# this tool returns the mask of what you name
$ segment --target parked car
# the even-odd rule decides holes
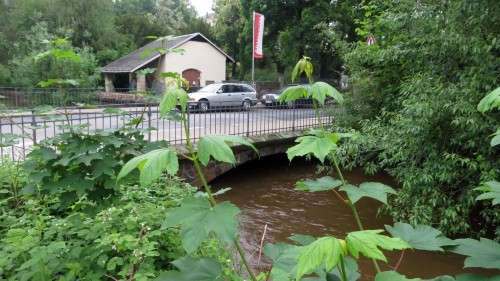
[[[243,110],[249,110],[253,106],[257,104],[256,92],[254,88],[246,84],[234,83],[217,83],[208,85],[193,93],[189,93],[189,105],[190,109],[197,109],[202,112],[205,112],[215,108],[239,107]]]
[[[270,93],[266,94],[261,97],[261,103],[268,107],[270,106],[285,105],[285,104],[281,102],[278,100],[280,96],[284,91],[290,87],[294,86],[298,86],[296,85],[288,85],[288,86]],[[303,99],[299,99],[295,101],[287,103],[285,107],[292,108],[307,105],[305,106],[309,106],[313,103],[311,98],[305,98]]]

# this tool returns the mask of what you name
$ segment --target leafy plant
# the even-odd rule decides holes
[[[0,277],[9,280],[87,280],[113,279],[120,280],[151,280],[159,276],[160,272],[170,268],[169,264],[184,253],[178,232],[172,231],[162,231],[162,222],[159,218],[194,192],[193,188],[177,179],[163,177],[156,183],[148,186],[124,185],[116,187],[114,203],[107,206],[100,206],[91,201],[83,199],[71,205],[72,212],[66,216],[51,215],[50,206],[58,200],[30,199],[14,210],[9,210],[0,202],[1,211],[0,218],[1,223],[0,232]],[[87,208],[97,208],[95,215],[83,211]]]
[[[481,240],[467,239],[459,239],[455,241],[458,245],[455,249],[451,250],[454,252],[463,255],[468,256],[465,261],[465,267],[474,267],[491,268],[500,269],[500,244],[494,241],[484,238],[479,239]]]
[[[207,258],[202,258],[196,259],[189,257],[184,257],[171,263],[179,269],[179,271],[170,271],[162,273],[156,280],[159,281],[190,281],[194,280],[205,281],[211,281],[222,280],[221,276],[222,274],[222,269],[220,265],[216,260]]]
[[[438,230],[429,226],[423,225],[418,225],[414,227],[409,224],[398,222],[392,226],[386,225],[386,230],[394,237],[400,238],[408,243],[413,249],[429,251],[444,251],[443,247],[457,245],[458,243],[442,235],[442,233]]]
[[[100,201],[105,200],[114,194],[117,187],[116,180],[119,171],[122,167],[123,163],[138,155],[159,145],[147,143],[139,130],[127,129],[112,131],[103,131],[90,134],[83,132],[64,133],[37,146],[33,151],[29,153],[27,159],[23,164],[28,176],[28,183],[23,189],[24,193],[56,196],[60,201],[60,205],[57,209],[64,210],[84,196],[91,200]],[[146,181],[141,178],[141,182]]]
[[[322,163],[327,159],[331,161],[339,179],[327,176],[314,180],[309,179],[300,181],[296,184],[296,189],[311,192],[333,192],[339,200],[350,207],[360,231],[348,233],[344,240],[329,236],[313,240],[300,236],[292,239],[300,242],[307,241],[306,246],[298,246],[282,244],[268,246],[266,252],[274,262],[270,275],[273,280],[301,280],[304,275],[313,274],[320,280],[327,280],[327,276],[335,267],[338,272],[338,280],[356,280],[346,274],[353,271],[346,269],[344,260],[348,254],[355,260],[359,258],[360,254],[372,259],[377,273],[376,280],[422,280],[420,279],[409,279],[394,271],[382,272],[376,260],[388,262],[381,249],[390,250],[402,250],[400,259],[394,268],[398,269],[404,256],[404,249],[412,248],[431,251],[442,251],[446,248],[456,253],[470,256],[466,259],[465,266],[491,268],[500,263],[497,255],[499,244],[495,242],[484,238],[479,241],[470,239],[454,241],[443,236],[440,231],[429,226],[421,225],[414,227],[408,224],[397,223],[393,226],[386,226],[387,231],[395,238],[388,237],[382,234],[383,230],[365,230],[358,214],[355,204],[363,197],[369,197],[387,205],[387,195],[398,194],[395,190],[383,183],[367,182],[356,186],[348,183],[343,176],[339,166],[336,152],[343,137],[348,139],[353,136],[330,132],[322,127],[306,137],[302,137],[297,140],[298,144],[292,147],[287,151],[290,161],[295,157],[300,156],[311,155],[315,157]],[[312,66],[307,66],[307,59],[303,58],[296,66],[293,75],[300,75],[303,71],[308,77],[312,77]],[[302,98],[307,95],[307,87],[291,89],[288,94],[287,101]],[[321,104],[322,96],[312,96],[316,104]],[[442,276],[434,280],[455,280],[450,276]],[[494,197],[491,192],[483,195],[479,200]],[[456,278],[467,280],[470,276]],[[341,191],[346,193],[347,197],[342,196]]]
[[[8,201],[11,207],[16,208],[22,201],[21,195],[21,191],[25,184],[27,180],[26,174],[19,163],[16,163],[8,159],[0,159],[0,199]]]
[[[369,174],[385,171],[402,184],[398,194],[390,197],[388,206],[383,208],[383,212],[392,216],[393,220],[434,226],[448,236],[466,236],[498,238],[494,230],[499,223],[498,207],[492,209],[486,202],[475,202],[476,192],[471,191],[481,182],[499,178],[498,148],[490,147],[491,134],[498,131],[498,110],[486,111],[494,103],[496,93],[490,95],[480,103],[482,99],[500,85],[498,53],[499,47],[499,29],[484,28],[499,20],[498,11],[479,12],[475,7],[488,7],[492,2],[474,3],[462,0],[455,1],[450,5],[434,2],[421,3],[409,0],[397,1],[366,1],[360,6],[361,10],[355,17],[361,24],[361,40],[351,45],[344,58],[351,85],[350,91],[345,95],[347,116],[340,125],[337,113],[334,126],[344,126],[336,130],[347,130],[354,128],[362,132],[363,138],[348,141],[337,153],[342,156],[342,167],[362,166]],[[376,38],[376,43],[370,46],[364,42],[369,34]]]
[[[204,175],[201,167],[208,165],[211,159],[235,165],[236,160],[228,143],[234,143],[248,146],[255,150],[254,146],[244,138],[237,136],[207,136],[200,139],[196,148],[192,142],[189,133],[187,102],[188,98],[186,91],[182,88],[185,80],[176,73],[165,73],[161,75],[166,79],[167,89],[160,103],[160,112],[164,118],[174,118],[180,121],[184,129],[186,144],[189,155],[184,155],[187,159],[191,160],[195,168],[197,175],[205,190],[205,196],[187,199],[167,216],[164,226],[170,228],[180,226],[183,246],[187,253],[192,253],[199,249],[200,245],[212,236],[228,245],[236,248],[247,271],[253,281],[257,280],[255,275],[249,265],[238,239],[237,228],[238,224],[235,216],[240,212],[237,207],[228,202],[217,203]],[[173,150],[161,150],[138,156],[130,160],[121,171],[119,178],[127,176],[136,166],[140,172],[141,183],[145,184],[154,180],[164,172],[173,175],[177,172],[177,157]],[[192,272],[184,274],[181,268],[181,272],[172,272],[166,273],[165,278],[188,278],[188,276],[204,276],[203,272],[196,273]],[[181,111],[178,113],[174,112],[177,107]],[[204,265],[196,269],[204,270]]]
[[[496,181],[490,181],[483,183],[483,185],[475,189],[483,192],[484,193],[475,198],[477,199],[475,200],[485,200],[492,199],[492,204],[493,206],[499,204],[500,204],[500,182]]]
[[[484,97],[479,103],[477,107],[478,111],[482,113],[496,109],[500,109],[500,87],[499,87]]]

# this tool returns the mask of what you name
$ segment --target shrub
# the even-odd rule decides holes
[[[28,156],[27,160],[23,165],[28,175],[28,184],[24,187],[23,192],[30,194],[49,195],[59,202],[51,207],[61,211],[65,210],[84,196],[89,200],[99,203],[114,198],[117,186],[116,176],[123,163],[131,158],[158,146],[161,143],[148,143],[138,129],[124,129],[113,131],[102,131],[91,134],[73,127],[73,132],[68,132],[46,141],[34,149]],[[96,211],[93,207],[89,209]]]
[[[342,152],[360,165],[367,166],[370,171],[386,170],[401,183],[402,191],[391,203],[387,210],[395,219],[415,223],[436,225],[449,236],[484,235],[493,236],[492,225],[499,224],[498,215],[473,200],[477,193],[472,191],[482,181],[498,178],[500,165],[497,148],[491,148],[487,136],[496,131],[495,115],[487,117],[476,110],[477,103],[500,82],[498,53],[500,48],[497,38],[499,33],[491,24],[499,19],[498,9],[492,9],[485,13],[479,11],[484,7],[493,7],[491,1],[455,1],[446,6],[431,2],[423,4],[405,0],[397,3],[385,2],[385,8],[373,16],[372,30],[367,30],[378,39],[377,44],[370,46],[360,42],[346,57],[348,66],[355,83],[371,85],[361,89],[364,100],[362,104],[367,105],[371,112],[368,116],[354,110],[354,114],[363,116],[363,120],[354,120],[355,124],[346,126],[359,128],[366,137],[351,144]]]
[[[0,230],[0,279],[31,280],[100,280],[114,278],[122,280],[135,276],[136,280],[147,280],[156,276],[159,271],[170,267],[169,263],[184,253],[177,232],[162,230],[163,217],[170,207],[177,206],[179,201],[193,192],[193,188],[174,178],[163,178],[161,181],[148,187],[139,187],[134,185],[120,186],[115,189],[116,201],[110,206],[103,208],[94,216],[82,211],[96,206],[94,202],[89,201],[84,196],[70,206],[72,212],[66,216],[58,216],[51,214],[48,208],[52,204],[46,200],[29,199],[22,207],[11,211],[5,204],[5,200],[1,201]]]

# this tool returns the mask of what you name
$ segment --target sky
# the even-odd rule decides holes
[[[212,9],[213,0],[190,0],[190,1],[192,5],[196,10],[198,14],[198,15],[203,16],[210,12],[212,12],[211,7]]]

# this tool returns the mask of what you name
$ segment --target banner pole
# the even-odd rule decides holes
[[[252,83],[255,88],[255,61],[254,63],[255,56],[254,58],[255,52],[254,54],[255,50],[255,12],[253,12],[252,32],[252,74]]]

